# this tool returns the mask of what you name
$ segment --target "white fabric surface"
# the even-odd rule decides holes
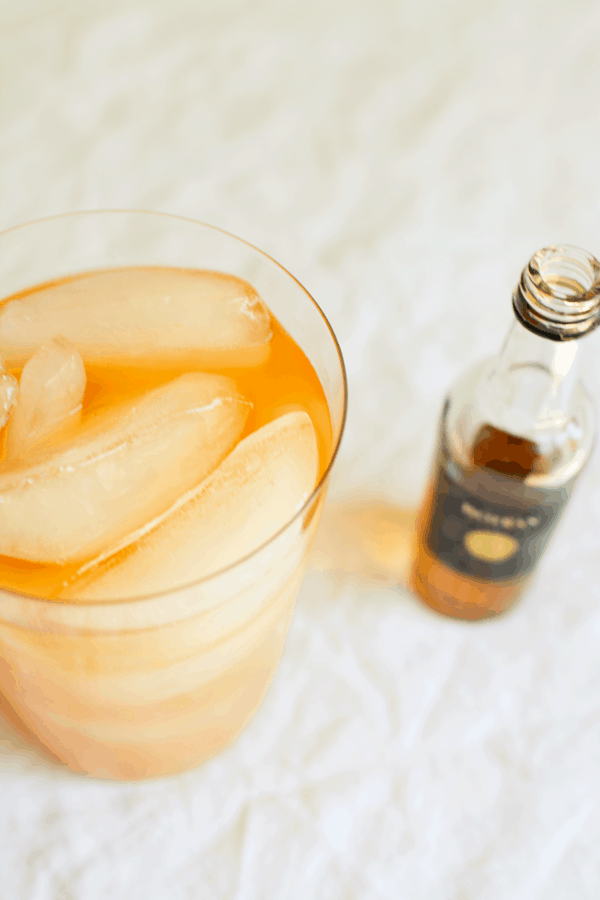
[[[347,360],[351,397],[347,431],[331,493],[333,499],[358,494],[412,507],[424,487],[443,391],[464,367],[496,349],[511,321],[510,294],[524,262],[542,245],[565,240],[600,254],[599,8],[596,0],[297,0],[169,0],[0,0],[0,228],[68,210],[112,207],[158,209],[209,222],[248,239],[289,268],[320,302],[339,336]],[[0,724],[0,900],[271,900],[596,900],[600,895],[600,587],[600,454],[596,452],[530,594],[509,617],[475,626],[432,616],[404,591],[361,577],[310,571],[303,586],[281,664],[262,709],[234,745],[204,766],[180,777],[139,784],[112,784],[83,779],[51,765]],[[599,336],[586,341],[584,373],[591,392],[600,393]]]

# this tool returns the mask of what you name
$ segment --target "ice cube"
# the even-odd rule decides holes
[[[17,380],[9,373],[5,369],[0,361],[0,430],[4,427],[18,395],[19,387]]]
[[[60,333],[76,345],[86,365],[147,365],[150,358],[153,366],[177,365],[202,370],[260,364],[268,357],[272,326],[268,311],[250,284],[235,277],[215,272],[157,268],[133,268],[90,273],[8,302],[0,310],[0,344],[9,366],[22,366],[40,344]]]
[[[223,376],[190,372],[146,394],[140,401],[99,412],[83,426],[76,440],[36,459],[34,464],[15,466],[12,462],[0,476],[0,554],[36,562],[63,563],[90,558],[166,510],[175,499],[207,477],[239,440],[251,405],[241,397],[233,381]]]
[[[78,576],[60,594],[61,598],[114,599],[153,594],[169,590],[220,570],[245,557],[266,542],[288,523],[301,508],[315,487],[318,470],[318,454],[315,433],[311,420],[305,412],[292,412],[277,419],[246,437],[202,483],[177,500],[165,513],[80,569]]]
[[[33,450],[52,439],[53,442],[75,432],[81,418],[81,405],[86,384],[86,375],[84,365],[77,348],[65,338],[58,336],[39,347],[26,363],[21,374],[18,401],[11,414],[6,434],[6,460],[21,460]]]

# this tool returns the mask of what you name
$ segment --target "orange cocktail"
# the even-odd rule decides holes
[[[300,285],[272,261],[241,241],[196,223],[138,212],[73,215],[26,226],[0,237],[13,244],[59,233],[62,255],[48,253],[27,284],[27,272],[9,271],[0,312],[0,352],[3,356],[3,454],[0,479],[0,687],[16,713],[46,747],[75,770],[110,778],[137,778],[176,772],[203,761],[230,742],[256,710],[277,666],[324,498],[327,475],[342,431],[346,390],[339,350],[325,319]],[[118,246],[118,267],[102,264],[113,260]]]

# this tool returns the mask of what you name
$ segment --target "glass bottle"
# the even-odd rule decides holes
[[[583,250],[566,245],[546,247],[535,254],[524,270],[512,298],[516,318],[499,355],[476,366],[454,385],[444,403],[437,456],[418,522],[418,544],[412,579],[413,590],[432,608],[457,618],[478,619],[506,611],[523,592],[572,493],[573,487],[590,455],[596,421],[592,405],[577,377],[577,340],[600,324],[600,262]]]

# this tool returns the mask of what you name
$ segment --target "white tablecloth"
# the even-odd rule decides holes
[[[425,483],[443,391],[463,368],[497,349],[511,320],[510,293],[524,263],[539,246],[566,240],[600,254],[600,21],[597,0],[297,0],[102,0],[0,0],[0,228],[68,210],[112,207],[157,209],[206,221],[238,234],[274,256],[305,284],[330,317],[346,356],[351,394],[348,427],[330,497],[345,506],[377,499],[393,515],[415,506]],[[358,572],[308,572],[275,682],[258,714],[235,744],[203,767],[179,777],[132,785],[85,780],[46,762],[6,725],[0,725],[0,899],[11,900],[472,900],[596,900],[600,895],[600,589],[600,456],[596,452],[529,596],[511,615],[473,626],[431,615],[405,591],[377,578],[377,564],[354,565]],[[599,335],[584,344],[584,374],[590,390],[600,395]],[[332,506],[325,527],[337,521]]]

